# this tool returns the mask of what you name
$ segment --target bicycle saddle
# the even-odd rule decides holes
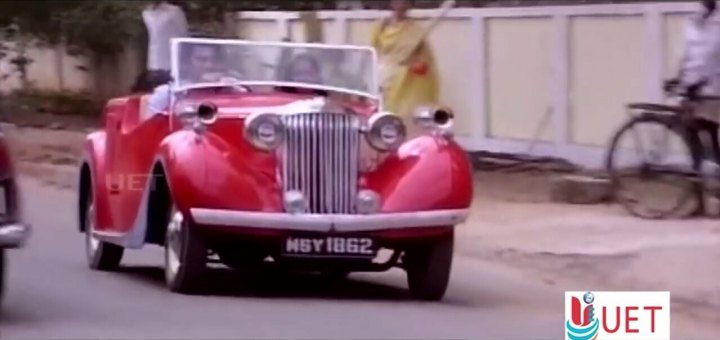
[[[685,112],[681,107],[677,106],[661,104],[653,103],[631,103],[627,105],[627,109],[642,110],[660,112],[671,112],[679,114]]]

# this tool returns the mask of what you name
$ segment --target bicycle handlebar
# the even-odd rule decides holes
[[[673,96],[676,97],[680,97],[694,102],[711,101],[720,101],[720,96],[714,95],[692,95],[686,91],[681,92],[677,91],[674,91],[666,93],[671,97]]]
[[[665,82],[665,90],[666,96],[673,97],[680,97],[694,102],[707,101],[720,101],[720,95],[705,95],[695,94],[690,92],[688,87],[681,86],[674,80],[670,80]],[[702,87],[706,86],[708,82],[707,80],[702,80],[697,86],[698,93]]]

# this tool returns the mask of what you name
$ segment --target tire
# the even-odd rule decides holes
[[[173,203],[170,203],[165,242],[165,270],[166,286],[170,291],[183,294],[190,294],[199,292],[201,285],[201,281],[206,270],[208,254],[208,250],[203,237],[197,230],[184,216]]]
[[[671,181],[678,184],[678,192],[672,195],[671,202],[668,207],[650,209],[653,211],[642,211],[641,206],[647,206],[648,202],[641,202],[623,195],[625,189],[627,185],[618,166],[618,150],[623,137],[633,133],[633,129],[642,124],[647,126],[656,125],[668,132],[668,136],[676,136],[681,138],[688,159],[692,165],[688,172],[699,172],[702,155],[697,155],[692,152],[691,131],[684,126],[682,122],[674,117],[665,117],[653,115],[642,115],[631,119],[620,128],[613,137],[610,144],[605,166],[611,182],[613,195],[626,211],[635,216],[645,219],[663,219],[673,217],[686,217],[693,213],[702,202],[698,197],[697,193],[702,191],[702,183],[698,181],[699,177],[679,176]],[[659,197],[651,195],[653,199]]]
[[[438,301],[443,298],[448,286],[450,278],[452,264],[454,244],[454,231],[449,234],[406,250],[403,259],[404,264],[407,274],[407,280],[410,292],[413,297],[420,300],[429,301]]]
[[[223,249],[214,249],[223,264],[231,269],[240,271],[251,270],[257,270],[262,267],[266,256],[260,253],[250,252],[242,252]]]
[[[95,210],[92,191],[90,191],[85,206],[84,217],[85,215],[85,238],[86,258],[90,269],[102,271],[112,271],[118,268],[124,253],[124,248],[120,246],[102,241],[93,236],[93,232],[95,228]]]
[[[347,280],[350,273],[349,271],[341,270],[333,269],[335,270],[329,270],[321,271],[320,274],[322,277],[324,281],[332,283],[345,281]]]

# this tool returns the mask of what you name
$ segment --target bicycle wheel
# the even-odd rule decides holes
[[[606,168],[611,179],[615,197],[620,204],[631,214],[645,219],[662,219],[672,217],[685,217],[693,213],[701,202],[698,198],[697,192],[702,192],[702,183],[698,174],[701,156],[694,158],[690,143],[690,132],[677,117],[646,114],[631,118],[612,138],[606,161]]]

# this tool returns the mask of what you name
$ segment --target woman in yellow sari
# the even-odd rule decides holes
[[[410,115],[415,107],[422,105],[436,105],[439,98],[439,84],[434,57],[430,47],[423,37],[424,33],[422,27],[408,18],[407,13],[413,2],[409,0],[391,0],[390,5],[393,11],[392,17],[383,20],[376,28],[372,37],[372,46],[377,50],[380,67],[380,84],[383,96],[383,107],[389,111],[397,114],[407,121],[411,119]]]

